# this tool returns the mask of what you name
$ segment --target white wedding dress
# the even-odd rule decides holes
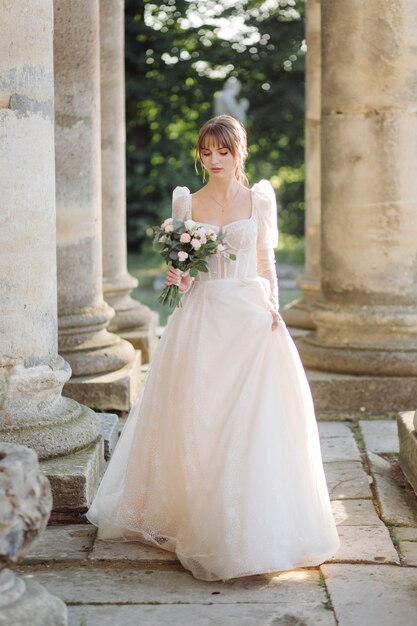
[[[278,240],[275,195],[268,181],[261,181],[252,188],[252,216],[223,226],[227,244],[236,252],[237,259],[226,264],[220,255],[209,258],[210,273],[200,273],[169,320],[151,364],[143,393],[133,407],[87,517],[99,530],[98,536],[104,540],[137,540],[175,553],[180,561],[197,578],[210,581],[318,565],[337,552],[339,541],[329,502],[312,399],[301,361],[284,323],[272,332],[270,309],[277,306],[273,250]],[[191,194],[186,187],[174,190],[173,217],[183,220],[192,219]]]

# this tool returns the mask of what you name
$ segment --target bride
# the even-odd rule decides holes
[[[311,394],[297,350],[278,311],[278,294],[274,252],[278,239],[276,201],[272,186],[264,179],[249,189],[245,186],[246,133],[242,125],[230,116],[221,115],[207,122],[200,131],[196,153],[210,180],[194,195],[185,187],[177,187],[173,194],[173,218],[207,225],[224,235],[237,260],[225,263],[222,254],[209,256],[209,273],[200,272],[195,278],[171,267],[166,272],[166,284],[178,284],[183,294],[181,307],[172,314],[152,361],[144,390],[132,409],[98,491],[86,517],[99,528],[98,535],[101,540],[138,541],[174,552],[182,565],[198,579],[213,581],[321,564],[338,550],[339,540],[329,503]]]

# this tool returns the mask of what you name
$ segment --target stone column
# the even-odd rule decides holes
[[[56,0],[54,4],[55,22],[54,49],[55,76],[56,120],[55,130],[57,198],[59,345],[60,352],[70,363],[74,375],[64,389],[66,394],[96,408],[128,410],[137,393],[140,374],[140,359],[132,345],[106,329],[115,312],[103,301],[101,209],[100,92],[99,29],[99,0],[74,0],[70,2]]]
[[[24,444],[35,449],[40,459],[57,457],[84,447],[97,439],[99,432],[98,421],[93,411],[60,394],[71,373],[69,365],[58,355],[57,332],[55,213],[54,126],[53,112],[54,80],[53,74],[52,0],[34,0],[29,7],[24,0],[7,0],[0,4],[0,21],[5,27],[0,43],[0,298],[1,305],[0,326],[0,441]]]
[[[156,316],[150,309],[131,297],[131,290],[139,284],[137,280],[127,272],[126,220],[125,108],[124,53],[124,0],[101,0],[100,5],[101,110],[102,207],[104,295],[106,302],[114,309],[116,314],[110,322],[108,329],[127,339],[137,348],[141,349],[143,362],[147,362],[157,343],[156,328]]]
[[[414,226],[417,216],[417,81],[417,50],[412,33],[417,29],[417,14],[412,0],[399,0],[395,2],[322,0],[322,46],[323,50],[322,103],[322,298],[312,317],[318,328],[299,344],[306,367],[330,371],[378,376],[417,377],[417,240]]]
[[[413,33],[417,32],[417,13],[414,1],[358,0],[322,0],[322,298],[313,315],[317,330],[298,344],[306,367],[336,372],[389,377],[409,377],[410,385],[417,375],[417,245],[416,228],[417,206],[417,50]]]
[[[321,211],[321,156],[320,139],[321,105],[321,14],[320,0],[306,0],[306,41],[307,45],[305,86],[306,90],[305,135],[305,165],[306,169],[305,186],[305,239],[306,251],[305,270],[296,283],[303,293],[302,298],[288,305],[283,312],[284,319],[288,325],[300,328],[311,329],[316,328],[311,316],[311,306],[318,298],[320,294],[320,233]]]

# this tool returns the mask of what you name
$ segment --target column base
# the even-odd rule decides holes
[[[4,383],[2,414],[3,419],[0,425],[0,441],[24,445],[35,450],[40,460],[46,459],[71,453],[92,443],[99,436],[99,425],[95,413],[90,409],[61,395],[63,385],[67,382],[71,374],[70,366],[60,356],[46,364],[26,368],[22,364],[12,367]]]
[[[9,583],[14,582],[10,579],[14,578],[15,586],[20,586],[23,591],[16,600],[6,604],[6,598],[2,596],[0,603],[0,624],[18,626],[27,626],[29,623],[32,626],[64,626],[68,623],[67,608],[64,602],[57,597],[52,595],[42,586],[36,582],[29,579],[23,579],[13,574],[8,570],[2,570],[2,576],[9,574]]]
[[[305,367],[316,370],[358,375],[380,376],[417,377],[417,314],[413,305],[373,305],[347,304],[322,300],[316,302],[312,316],[318,328],[297,342]]]
[[[119,434],[118,425],[118,416],[113,414],[98,414],[101,436],[96,442],[80,451],[66,456],[41,462],[40,469],[47,477],[51,485],[53,500],[53,507],[50,519],[52,523],[74,522],[81,518],[89,507],[94,497],[107,464],[117,442]]]
[[[142,354],[142,363],[148,363],[150,362],[158,344],[157,328],[159,324],[159,316],[157,312],[151,310],[151,315],[149,319],[149,323],[147,327],[142,329],[142,328],[120,331],[119,334],[122,338],[128,341],[133,345],[135,349],[140,350]]]
[[[417,495],[417,434],[413,425],[414,410],[408,412],[400,413],[397,417],[397,423],[400,447],[399,459],[399,463],[406,477]]]
[[[141,356],[140,352],[136,351],[133,361],[118,370],[102,374],[83,376],[73,376],[65,385],[63,391],[64,395],[90,407],[102,411],[129,411],[133,403],[136,398],[141,385]]]
[[[135,328],[146,328],[150,321],[152,310],[147,306],[131,297],[130,293],[131,289],[125,290],[121,289],[117,291],[116,289],[107,288],[105,283],[104,288],[104,296],[105,300],[115,312],[115,316],[109,322],[108,331],[120,334],[123,330],[127,330]]]
[[[398,412],[398,410],[408,411],[415,408],[417,393],[417,377],[410,377],[364,376],[324,372],[307,369],[306,371],[312,394],[316,411],[331,411],[337,413],[348,412],[373,413]]]
[[[296,342],[305,367],[322,371],[357,375],[391,377],[417,377],[417,353],[415,349],[386,348],[353,346],[348,344],[337,346],[323,345],[316,340],[315,333],[310,333]]]
[[[293,327],[311,330],[315,329],[316,325],[312,318],[313,307],[320,295],[320,282],[315,279],[311,279],[303,274],[297,281],[298,288],[302,291],[303,297],[290,303],[283,309],[282,314],[284,321],[288,326]]]
[[[292,302],[285,307],[282,312],[282,316],[287,326],[309,330],[314,330],[316,327],[311,318],[312,306],[313,302],[308,302],[305,298],[301,298]]]

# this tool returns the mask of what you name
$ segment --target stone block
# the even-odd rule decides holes
[[[377,514],[374,506],[372,500],[361,500],[355,499],[353,500],[335,500],[331,502],[332,511],[335,521],[338,526],[365,526],[369,527],[374,526],[384,527],[383,523]]]
[[[350,432],[348,436],[334,437],[325,437],[320,440],[323,462],[327,463],[337,461],[360,461],[361,457],[353,436]]]
[[[399,446],[397,425],[395,420],[360,420],[360,426],[364,439],[366,450],[375,453],[399,453]]]
[[[385,526],[344,526],[342,525],[337,528],[341,544],[340,548],[337,552],[328,562],[375,563],[385,563],[398,564],[400,563],[398,554],[392,542],[388,531]]]
[[[29,554],[23,562],[23,564],[30,564],[48,561],[53,562],[86,561],[92,546],[97,530],[94,526],[85,524],[73,524],[71,525],[65,525],[49,526],[43,533]]]
[[[417,501],[414,494],[410,490],[404,489],[407,485],[403,475],[397,463],[388,461],[376,454],[368,451],[368,457],[372,474],[373,474],[378,504],[382,518],[386,524],[391,525],[417,526]]]
[[[97,540],[88,558],[91,561],[100,561],[121,562],[125,563],[134,562],[141,565],[147,565],[170,562],[173,563],[178,563],[177,557],[174,553],[136,542],[118,542]]]
[[[292,607],[282,607],[277,604],[261,604],[201,605],[197,604],[185,605],[166,604],[149,606],[145,605],[121,606],[114,605],[94,606],[89,605],[69,607],[69,626],[79,626],[83,623],[90,625],[111,626],[119,625],[128,626],[192,626],[320,626],[336,626],[336,622],[332,611],[317,603],[310,607],[299,605],[297,600]],[[301,603],[303,594],[301,590],[300,597]]]
[[[399,458],[399,463],[404,473],[417,495],[417,435],[414,429],[413,421],[414,415],[414,410],[412,411],[400,413],[397,417],[397,423],[400,449]]]
[[[115,447],[118,440],[119,434],[119,430],[118,417],[116,414],[106,413],[97,413],[98,417],[100,421],[100,432],[104,440],[104,455],[106,462],[110,459]]]
[[[73,454],[44,461],[40,463],[40,468],[50,481],[53,497],[53,514],[65,512],[71,517],[86,511],[92,501],[99,483],[104,467],[104,441],[101,437],[97,442]]]
[[[115,371],[103,374],[87,376],[73,376],[65,385],[63,391],[64,395],[74,399],[81,403],[97,410],[104,411],[118,410],[119,411],[129,411],[136,397],[141,385],[141,362],[140,353],[136,351],[135,357],[133,361],[124,367]]]
[[[415,400],[417,396],[417,377],[399,377],[395,376],[389,377],[365,376],[330,373],[313,370],[306,370],[307,376],[312,393],[316,411],[334,411],[339,412],[350,411],[382,412],[403,410],[404,411],[415,410]]]
[[[226,605],[237,603],[264,605],[270,603],[279,606],[283,611],[315,609],[321,608],[326,599],[324,591],[320,585],[319,570],[301,569],[271,574],[238,578],[225,582],[208,582],[197,580],[187,571],[141,569],[133,567],[122,568],[114,568],[110,571],[102,567],[57,566],[42,570],[38,568],[26,574],[69,603],[88,604],[140,603],[147,604],[172,604],[176,603]]]
[[[321,566],[332,601],[335,613],[339,626],[394,626],[410,626],[416,623],[417,607],[417,569],[391,566],[361,565],[345,565],[328,564]]]
[[[336,462],[324,463],[325,474],[330,497],[332,500],[361,498],[360,499],[372,498],[372,494],[370,488],[370,478],[363,469],[361,462],[357,461],[340,461]]]

